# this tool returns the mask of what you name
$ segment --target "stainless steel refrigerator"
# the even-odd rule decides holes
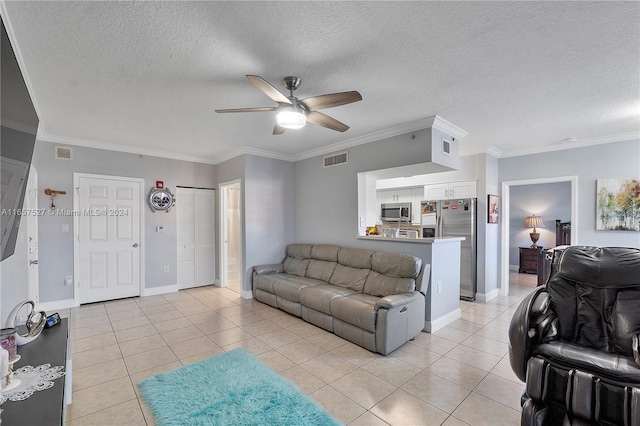
[[[462,237],[466,238],[461,243],[460,298],[466,300],[475,300],[477,282],[476,263],[477,258],[476,251],[476,209],[477,199],[459,199],[435,201],[421,201],[421,217],[422,237]]]

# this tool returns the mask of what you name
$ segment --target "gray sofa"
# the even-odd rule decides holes
[[[253,294],[255,299],[299,317],[373,352],[388,354],[419,334],[425,326],[425,289],[420,288],[423,280],[427,284],[431,265],[422,265],[421,259],[413,256],[399,254],[379,253],[364,249],[348,248],[325,244],[292,244],[287,247],[285,260],[280,264],[253,266]]]

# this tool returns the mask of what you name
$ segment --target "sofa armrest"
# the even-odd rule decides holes
[[[391,309],[399,307],[413,303],[416,299],[423,299],[424,297],[419,291],[415,291],[413,292],[403,293],[384,297],[377,301],[375,305],[376,309],[384,308],[387,309]]]
[[[253,270],[254,274],[265,274],[270,273],[277,272],[281,273],[284,272],[284,266],[281,262],[280,264],[274,264],[258,265],[253,267]]]

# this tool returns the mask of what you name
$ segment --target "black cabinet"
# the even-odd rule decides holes
[[[540,277],[542,277],[542,272],[543,258],[544,248],[542,247],[531,248],[527,247],[519,247],[519,273],[523,273],[536,274]]]
[[[63,416],[65,379],[71,380],[71,377],[62,377],[51,381],[55,384],[49,389],[34,392],[33,395],[22,401],[6,401],[2,406],[3,411],[1,415],[2,425],[60,425],[64,423]],[[47,363],[52,366],[67,366],[68,324],[68,320],[63,318],[61,323],[49,329],[44,329],[40,336],[35,340],[18,348],[18,354],[22,357],[14,366],[15,370],[27,365],[35,367]],[[71,375],[70,370],[65,373]]]

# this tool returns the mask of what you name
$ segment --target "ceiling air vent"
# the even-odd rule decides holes
[[[323,160],[323,166],[324,168],[331,167],[343,164],[346,164],[348,161],[348,152],[344,152],[330,156],[324,157]]]
[[[69,147],[55,146],[55,149],[54,158],[58,160],[72,160],[72,148]]]

